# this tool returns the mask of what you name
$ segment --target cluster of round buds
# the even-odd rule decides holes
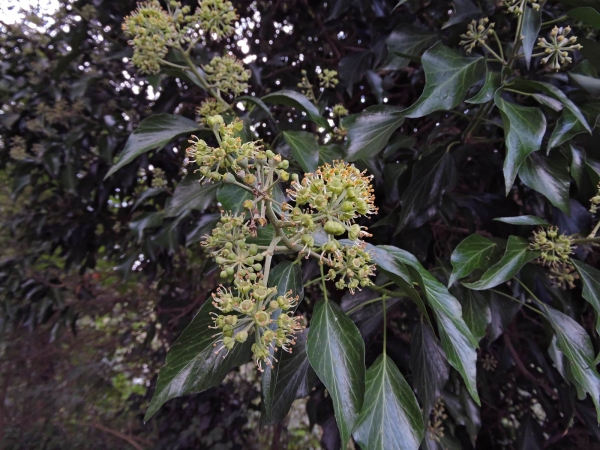
[[[307,71],[305,70],[301,71],[302,75],[301,82],[296,85],[302,90],[302,94],[306,96],[309,100],[314,101],[312,102],[316,101],[313,90],[313,86],[308,79]]]
[[[512,13],[516,15],[520,15],[524,13],[522,6],[522,0],[505,0],[504,3],[505,7],[507,7],[508,12]],[[527,3],[531,4],[532,9],[538,11],[541,7],[542,0],[527,0]]]
[[[550,42],[544,38],[538,38],[538,47],[544,50],[544,53],[548,55],[541,59],[542,64],[549,64],[549,68],[553,70],[559,70],[563,64],[572,63],[572,59],[569,55],[569,52],[573,52],[582,48],[581,44],[575,44],[577,40],[576,36],[567,37],[571,30],[570,26],[557,28],[556,25],[551,31],[549,36]]]
[[[230,55],[216,56],[211,60],[209,64],[202,66],[206,74],[206,78],[209,83],[222,91],[230,93],[234,95],[238,95],[244,92],[248,87],[247,81],[250,79],[251,72],[243,67],[243,63],[235,57]]]
[[[152,74],[157,73],[160,69],[160,60],[164,58],[168,51],[168,46],[172,45],[177,38],[177,31],[172,17],[162,8],[157,0],[151,0],[151,1],[138,4],[138,8],[129,16],[125,18],[122,28],[125,33],[133,38],[128,43],[134,47],[134,53],[132,59],[133,64],[139,68],[142,72]]]
[[[550,227],[546,230],[540,229],[534,232],[533,242],[530,245],[530,249],[542,252],[538,261],[542,264],[547,266],[556,267],[558,264],[568,262],[574,248],[572,237],[568,236],[564,234],[560,235],[557,227]]]
[[[13,160],[20,161],[27,158],[26,147],[26,140],[21,136],[16,136],[11,139],[9,155]]]
[[[323,88],[335,88],[339,81],[337,78],[337,71],[328,69],[323,69],[318,75],[320,86]]]
[[[226,213],[221,216],[220,221],[212,231],[211,235],[206,237],[202,244],[210,250],[212,256],[221,269],[220,275],[224,278],[235,275],[236,279],[241,279],[248,280],[252,282],[258,279],[258,275],[262,269],[260,262],[264,260],[264,254],[260,252],[256,244],[249,244],[245,241],[252,235],[252,231],[246,223],[244,214],[234,214]]]
[[[220,341],[223,345],[214,353],[218,354],[222,349],[232,350],[236,344],[246,342],[250,336],[254,333],[254,342],[251,348],[255,362],[259,370],[263,370],[262,363],[273,365],[274,355],[278,348],[291,352],[295,341],[295,334],[304,328],[300,322],[300,317],[292,315],[292,310],[298,305],[298,297],[292,297],[291,291],[282,295],[277,295],[277,288],[267,287],[260,283],[252,283],[244,280],[235,280],[236,295],[231,289],[227,290],[221,286],[213,295],[213,305],[224,314],[213,314],[214,329],[222,330],[216,336],[222,336]]]
[[[569,262],[562,262],[551,267],[549,272],[548,277],[554,285],[558,287],[563,290],[570,289],[574,289],[575,287],[574,281],[580,278],[576,271],[574,266]]]
[[[467,54],[471,52],[477,45],[484,45],[490,35],[494,34],[494,23],[489,23],[488,17],[480,19],[477,23],[474,19],[467,26],[467,33],[459,35],[463,40],[459,41],[459,45],[464,46]]]
[[[234,29],[235,21],[239,18],[230,1],[218,0],[201,0],[195,13],[194,17],[199,23],[200,28],[213,39],[218,41],[224,37],[232,36]]]
[[[207,125],[207,118],[214,116],[219,115],[227,110],[228,106],[223,103],[218,101],[214,98],[208,98],[202,102],[200,106],[196,108],[196,113],[200,118],[199,123],[205,126]]]
[[[597,188],[598,190],[595,196],[590,199],[590,201],[591,205],[589,210],[592,214],[596,214],[600,209],[600,183],[599,183]]]
[[[375,274],[375,266],[371,264],[372,256],[365,249],[363,244],[350,245],[352,246],[344,245],[332,252],[330,257],[326,259],[326,263],[331,267],[327,274],[327,279],[336,280],[335,285],[340,290],[347,287],[353,294],[356,288],[371,286],[374,282],[369,278]],[[333,246],[325,244],[324,247],[332,248]]]
[[[333,117],[342,117],[348,115],[348,111],[344,106],[340,104],[336,104],[332,109],[332,113]]]
[[[161,169],[157,167],[152,171],[152,175],[153,175],[151,184],[152,188],[165,188],[167,185],[167,181],[165,177],[165,172]]]

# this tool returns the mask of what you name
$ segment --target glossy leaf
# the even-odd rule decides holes
[[[291,147],[293,159],[297,162],[306,173],[314,172],[318,166],[319,160],[319,146],[314,134],[306,131],[285,131],[282,134],[287,144]]]
[[[312,367],[327,389],[333,401],[336,419],[342,440],[342,447],[345,447],[356,424],[362,407],[365,389],[365,353],[364,342],[356,326],[333,300],[319,300],[314,307],[307,344],[307,355]]]
[[[564,109],[559,118],[548,142],[547,149],[548,151],[553,148],[563,144],[577,135],[587,131],[576,116],[570,110]],[[582,112],[586,118],[591,128],[597,127],[600,119],[600,102],[596,101],[590,101],[579,105]]]
[[[520,106],[514,103],[508,102],[502,98],[498,91],[495,95],[495,104],[500,109],[505,132],[505,136],[506,154],[504,164],[505,190],[507,196],[512,187],[519,169],[526,159],[529,154],[540,149],[542,141],[546,128],[546,120],[542,112],[537,108]]]
[[[472,234],[458,244],[451,256],[451,262],[453,270],[448,283],[450,287],[456,280],[467,276],[476,269],[487,269],[499,254],[499,249],[496,243],[478,234]]]
[[[541,18],[542,14],[542,7],[537,10],[525,5],[522,22],[522,45],[527,67],[529,70],[533,49],[537,42],[538,35],[540,31],[542,22]]]
[[[415,118],[422,117],[435,111],[446,109],[453,109],[463,101],[469,89],[484,76],[485,66],[483,57],[465,57],[459,52],[438,43],[424,53],[421,59],[426,79],[424,91],[416,103],[403,112],[406,117]]]
[[[463,283],[466,287],[476,290],[483,290],[492,288],[501,284],[509,280],[517,274],[524,265],[539,256],[539,252],[530,250],[528,241],[522,238],[510,235],[505,252],[500,261],[495,264],[485,272],[479,281],[472,283]]]
[[[316,106],[304,95],[298,92],[290,90],[282,90],[267,95],[262,98],[262,102],[269,103],[280,104],[296,108],[305,112],[310,119],[311,120],[321,126],[328,129],[329,125],[326,119],[321,116]]]
[[[348,130],[348,146],[346,150],[347,160],[354,161],[371,157],[376,155],[385,147],[394,131],[400,127],[404,121],[404,117],[400,114],[398,108],[387,106],[374,106],[367,109],[357,117],[355,121],[351,124]]]
[[[106,174],[105,179],[109,177],[142,154],[155,149],[160,149],[177,136],[184,134],[190,134],[197,133],[202,130],[196,122],[178,115],[164,113],[151,116],[141,121],[138,127],[129,137],[117,161]]]
[[[578,397],[582,400],[589,394],[595,406],[598,419],[600,423],[600,376],[594,363],[594,349],[590,338],[583,327],[568,316],[550,307],[545,305],[544,310],[545,315],[555,333],[557,347],[564,355],[568,363],[565,368],[565,373],[569,379],[576,386]]]
[[[413,376],[413,385],[415,389],[423,407],[422,415],[424,420],[428,420],[431,411],[449,377],[449,366],[443,350],[440,345],[438,340],[430,327],[423,323],[418,323],[412,331],[411,340],[410,366]]]
[[[253,96],[241,96],[236,99],[236,102],[245,102],[250,103],[254,105],[267,114],[268,117],[274,120],[269,108],[260,98]]]
[[[217,192],[217,199],[223,211],[230,211],[236,213],[242,212],[244,210],[242,205],[245,200],[252,199],[253,197],[252,193],[236,185],[227,183],[223,183],[219,188]]]
[[[376,360],[366,373],[366,387],[364,403],[353,434],[356,441],[363,449],[376,450],[417,450],[424,435],[424,425],[416,398],[408,384],[392,360],[383,353]]]
[[[207,300],[192,321],[173,345],[167,354],[165,365],[160,370],[155,391],[143,421],[148,421],[167,400],[187,394],[197,393],[219,384],[231,369],[249,361],[251,357],[251,346],[254,340],[250,338],[243,344],[236,344],[224,359],[224,350],[216,354],[215,345],[220,340],[211,327],[214,323],[210,314],[220,312]]]
[[[570,178],[567,161],[560,153],[555,152],[549,156],[547,156],[537,153],[530,154],[521,166],[519,170],[519,176],[522,182],[531,188],[541,193],[555,206],[568,215],[570,212],[570,202],[569,198]]]
[[[388,55],[388,60],[381,69],[384,70],[398,70],[406,67],[410,62],[412,57],[418,57],[422,51],[432,45],[438,38],[436,34],[428,33],[409,24],[394,29],[390,34],[386,40]]]
[[[449,289],[452,293],[459,301],[462,307],[462,316],[477,341],[481,341],[482,338],[486,336],[486,330],[492,319],[490,307],[488,300],[481,292],[468,289],[460,285],[456,285]]]
[[[493,219],[493,220],[509,224],[516,225],[546,226],[549,226],[550,224],[544,220],[536,216],[530,215],[524,215],[522,216],[506,217],[502,217]]]
[[[575,8],[567,12],[567,14],[569,17],[580,21],[595,28],[600,30],[600,12],[595,9],[591,7],[578,7],[580,8]]]
[[[453,13],[450,18],[441,28],[444,29],[456,24],[462,23],[469,19],[475,18],[477,16],[482,14],[481,9],[471,0],[455,0],[451,3],[453,3],[454,9]]]
[[[198,210],[202,211],[208,208],[215,199],[220,183],[211,183],[201,184],[197,177],[193,176],[187,176],[177,185],[170,202],[165,211],[166,217],[174,217],[179,216],[190,210]]]
[[[600,271],[582,262],[572,258],[571,261],[577,270],[580,277],[581,283],[583,288],[582,293],[582,297],[589,302],[596,312],[597,321],[596,322],[596,331],[600,334]]]
[[[477,104],[487,103],[489,101],[493,100],[495,93],[501,85],[501,73],[499,72],[493,71],[488,68],[486,73],[486,77],[483,85],[479,92],[474,96],[466,100],[466,103]]]
[[[574,180],[577,186],[581,187],[583,182],[583,177],[585,172],[586,152],[571,145],[567,148],[570,155],[570,173]]]

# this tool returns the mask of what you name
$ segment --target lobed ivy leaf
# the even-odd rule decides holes
[[[536,216],[530,215],[521,215],[523,216],[506,217],[502,217],[493,219],[493,220],[509,224],[516,225],[521,225],[544,226],[550,226],[550,224],[544,220]]]
[[[546,128],[546,120],[540,109],[531,107],[526,107],[509,102],[501,98],[500,90],[496,92],[494,99],[496,105],[500,110],[505,132],[505,136],[506,154],[504,164],[505,190],[507,195],[510,191],[517,175],[519,169],[526,159],[528,155],[540,149]]]
[[[527,67],[529,69],[532,56],[533,50],[537,42],[537,38],[540,31],[542,22],[541,18],[542,12],[542,7],[536,10],[526,5],[523,15],[522,21],[522,45]]]
[[[462,308],[463,318],[475,338],[478,342],[486,336],[486,330],[488,325],[492,320],[490,305],[488,299],[484,296],[482,292],[468,289],[459,284],[450,288],[451,293],[459,300]]]
[[[294,159],[306,173],[313,172],[317,169],[319,162],[319,146],[316,137],[313,133],[305,131],[284,131],[282,134],[286,143],[292,148],[292,155]]]
[[[576,116],[568,109],[564,109],[559,118],[549,139],[547,147],[548,152],[553,148],[558,146],[568,141],[577,135],[587,131]],[[598,126],[600,115],[600,101],[590,101],[580,105],[580,110],[586,118],[589,124],[592,129]]]
[[[485,66],[483,57],[466,57],[457,51],[449,48],[439,42],[425,52],[421,58],[426,80],[425,88],[420,98],[410,107],[402,113],[408,118],[419,118],[439,110],[452,109],[459,105],[464,99],[469,89],[484,76]]]
[[[509,280],[517,274],[524,265],[539,256],[539,252],[530,250],[528,241],[522,238],[510,235],[505,252],[500,261],[495,264],[485,272],[479,281],[472,283],[464,283],[462,284],[470,289],[479,290],[483,290],[492,288]]]
[[[364,342],[357,327],[333,300],[322,300],[315,303],[307,344],[307,354],[311,365],[331,396],[334,407],[335,415],[342,441],[342,449],[345,447],[357,422],[363,403],[365,388],[365,351]]]
[[[467,20],[478,16],[482,14],[482,10],[471,0],[453,0],[454,9],[453,13],[450,18],[447,22],[443,24],[442,29],[445,29],[453,25],[461,23]]]
[[[424,436],[425,430],[418,403],[410,387],[392,360],[387,355],[381,354],[366,372],[366,388],[364,402],[353,435],[357,443],[364,449],[399,450],[417,450]]]
[[[600,271],[582,262],[572,258],[571,261],[577,270],[580,277],[583,289],[582,292],[582,297],[589,302],[596,312],[597,321],[596,322],[596,331],[600,334]]]
[[[570,10],[566,13],[569,17],[580,21],[595,28],[600,30],[600,13],[595,9],[591,7],[579,7]]]
[[[499,253],[498,245],[494,242],[478,234],[472,234],[458,244],[451,256],[451,262],[453,269],[449,279],[448,286],[452,286],[456,280],[467,276],[476,269],[487,269]]]
[[[377,155],[387,144],[391,136],[404,122],[404,117],[399,113],[399,109],[394,107],[382,105],[367,108],[364,112],[357,116],[348,129],[348,145],[346,149],[346,159],[349,161],[356,161],[360,159],[365,159]]]
[[[267,95],[262,98],[262,102],[269,103],[280,104],[296,108],[305,112],[310,120],[322,127],[329,129],[329,125],[326,119],[321,116],[317,107],[304,95],[298,92],[290,90],[281,90]]]
[[[438,38],[436,34],[426,32],[409,24],[405,24],[393,30],[385,41],[387,46],[388,54],[388,58],[385,64],[381,68],[381,70],[397,70],[405,68],[410,63],[412,58],[418,58],[422,50],[426,49],[434,43]]]
[[[103,179],[106,179],[131,162],[140,155],[154,149],[160,149],[173,139],[179,135],[197,133],[204,130],[194,121],[178,115],[162,113],[148,117],[140,122],[137,129],[130,135],[123,150],[119,156],[117,161],[110,169]]]
[[[495,91],[496,92],[501,85],[501,72],[493,71],[488,68],[486,72],[485,80],[483,85],[479,92],[474,96],[466,100],[466,103],[475,104],[482,104],[487,102],[493,100]]]
[[[198,210],[203,211],[209,207],[215,199],[218,190],[221,186],[220,183],[211,183],[201,184],[196,176],[186,176],[176,187],[170,202],[168,206],[165,210],[165,217],[172,217],[180,216],[190,210]]]

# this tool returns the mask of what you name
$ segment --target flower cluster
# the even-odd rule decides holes
[[[227,110],[227,106],[213,98],[208,98],[202,102],[200,106],[196,108],[196,114],[201,117],[199,123],[205,126],[207,125],[207,119],[212,116],[219,115]]]
[[[522,0],[504,0],[504,4],[507,8],[508,12],[512,13],[516,15],[520,15],[524,13],[522,6]],[[541,7],[542,0],[527,0],[527,3],[531,4],[532,9],[538,11]]]
[[[333,117],[341,117],[345,116],[349,114],[348,110],[342,105],[340,104],[336,104],[332,109],[332,113]]]
[[[590,201],[591,205],[589,210],[592,214],[596,214],[600,209],[600,183],[599,183],[597,188],[597,192],[595,196],[590,199]]]
[[[549,36],[550,42],[544,38],[538,38],[538,47],[544,50],[544,53],[548,55],[541,59],[541,64],[545,64],[549,63],[549,68],[553,70],[559,70],[563,64],[572,63],[572,59],[569,55],[569,52],[573,52],[582,48],[581,44],[575,44],[577,40],[576,36],[567,37],[571,30],[570,26],[557,28],[556,25],[551,31]]]
[[[574,289],[575,287],[574,281],[579,279],[579,275],[578,275],[574,266],[569,262],[562,262],[552,266],[549,271],[548,277],[553,284],[563,290],[570,289]]]
[[[167,187],[167,181],[165,177],[165,171],[157,167],[152,172],[153,177],[152,178],[151,187],[154,188],[163,188]]]
[[[569,260],[574,248],[572,237],[563,234],[559,235],[557,227],[550,227],[546,230],[540,229],[534,232],[533,242],[530,244],[530,248],[541,252],[539,262],[544,265],[555,267],[560,263],[567,263]]]
[[[494,34],[494,23],[489,23],[489,18],[482,18],[477,23],[474,19],[467,27],[467,33],[459,35],[463,40],[459,41],[459,45],[464,46],[467,54],[471,52],[477,45],[484,45],[490,35]]]
[[[318,75],[320,86],[323,88],[335,88],[339,81],[337,78],[337,71],[328,69],[323,69]]]
[[[220,221],[203,243],[211,252],[211,255],[222,269],[220,275],[224,278],[235,275],[239,279],[246,279],[252,281],[257,280],[257,273],[261,273],[262,267],[260,263],[264,258],[264,253],[259,251],[257,244],[249,244],[245,241],[252,235],[252,231],[246,223],[244,214],[236,214],[224,213],[221,218]]]
[[[206,79],[212,86],[229,93],[236,95],[243,93],[248,87],[247,81],[250,79],[251,72],[243,67],[243,63],[235,57],[230,55],[226,55],[222,57],[217,56],[212,59],[208,65],[204,65],[203,68],[206,73]]]
[[[200,28],[214,39],[219,40],[224,37],[231,36],[234,31],[233,23],[239,18],[230,1],[218,0],[202,0],[194,15],[194,19],[199,22]]]
[[[348,246],[341,246],[336,253],[335,251],[327,263],[331,266],[327,274],[327,279],[333,280],[337,279],[335,284],[338,289],[343,289],[347,287],[352,294],[360,286],[365,287],[373,284],[370,278],[375,274],[375,266],[371,263],[372,257],[364,248],[363,244]]]
[[[222,330],[217,335],[221,337],[222,346],[214,353],[218,353],[224,348],[227,352],[232,350],[236,344],[246,342],[251,334],[255,333],[255,340],[251,348],[257,367],[262,371],[262,363],[273,365],[274,355],[278,348],[291,352],[291,348],[295,343],[294,335],[304,328],[300,322],[300,317],[295,317],[290,310],[294,309],[298,302],[298,297],[291,297],[291,291],[282,295],[277,296],[277,288],[268,287],[260,283],[253,283],[241,280],[235,280],[236,293],[221,287],[213,295],[213,305],[224,314],[213,313],[214,329]]]

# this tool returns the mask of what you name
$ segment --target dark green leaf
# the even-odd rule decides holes
[[[244,210],[243,205],[244,200],[253,199],[253,194],[237,185],[226,183],[222,183],[217,192],[217,199],[221,206],[221,209],[225,211],[231,211],[235,213],[241,212]]]
[[[319,378],[324,384],[332,399],[336,418],[342,441],[342,447],[345,447],[357,422],[363,402],[365,387],[365,353],[364,342],[356,326],[340,308],[337,304],[330,300],[319,300],[314,307],[307,344],[307,352],[310,363]]]
[[[567,12],[567,15],[572,18],[580,21],[595,28],[600,29],[600,12],[591,7],[580,7],[571,10]]]
[[[579,274],[583,288],[582,295],[584,299],[588,301],[595,311],[597,319],[596,324],[596,331],[600,334],[600,271],[580,261],[573,259],[571,261],[576,268]]]
[[[376,155],[385,147],[394,131],[402,125],[404,121],[404,117],[398,113],[398,108],[381,105],[367,108],[364,112],[360,114],[350,126],[348,130],[348,135],[349,141],[346,153],[348,161],[355,161],[361,159],[365,159]]]
[[[555,333],[557,347],[564,355],[569,363],[565,365],[565,374],[575,386],[582,401],[588,392],[596,408],[597,417],[600,423],[600,377],[594,363],[594,349],[590,338],[583,327],[566,315],[544,304],[544,312]]]
[[[487,69],[485,81],[480,91],[474,96],[466,101],[468,103],[475,104],[479,104],[486,103],[494,98],[494,94],[498,89],[501,85],[501,73]]]
[[[210,313],[220,313],[210,301],[206,301],[192,321],[168,352],[165,364],[160,370],[155,391],[145,416],[143,420],[148,421],[165,402],[173,398],[192,393],[197,393],[219,384],[231,369],[247,362],[251,357],[251,346],[254,339],[248,339],[245,343],[235,345],[224,359],[224,351],[216,353],[214,345],[219,341],[219,337],[214,335],[216,330],[209,328],[214,324]]]
[[[470,0],[453,0],[454,9],[453,13],[450,18],[441,28],[444,29],[456,24],[458,24],[482,14],[481,9],[474,3]]]
[[[505,132],[505,136],[506,154],[504,164],[505,191],[508,196],[517,175],[519,169],[526,159],[528,155],[540,149],[542,141],[546,128],[546,120],[543,114],[539,108],[527,107],[508,102],[502,98],[500,92],[495,93],[495,104],[500,109]]]
[[[211,183],[201,184],[197,178],[193,176],[187,176],[177,185],[170,202],[165,212],[166,217],[172,217],[179,216],[190,210],[198,210],[202,211],[209,207],[214,200],[220,185],[217,183]]]
[[[386,40],[388,55],[388,60],[381,69],[384,70],[398,70],[404,68],[410,63],[411,59],[403,56],[399,56],[399,54],[415,57],[419,57],[420,53],[434,43],[438,38],[436,34],[428,33],[409,24],[405,24],[393,30]]]
[[[392,360],[382,353],[366,373],[366,389],[364,403],[353,434],[357,443],[364,449],[399,450],[417,450],[424,435],[424,425],[418,404],[410,387]]]
[[[177,115],[163,113],[151,116],[141,121],[138,127],[129,137],[116,163],[106,174],[105,179],[109,177],[123,167],[131,162],[140,155],[151,150],[160,149],[177,136],[184,134],[198,133],[201,129],[197,123],[184,117]]]
[[[351,97],[353,94],[353,89],[355,84],[362,80],[366,71],[372,67],[372,59],[373,53],[369,50],[359,52],[351,53],[341,59],[338,66],[339,78],[346,86],[346,91]]]
[[[483,290],[492,288],[509,280],[517,274],[524,265],[539,256],[539,252],[530,250],[528,240],[514,236],[510,236],[507,245],[506,250],[501,260],[487,270],[479,281],[472,283],[463,283],[466,287],[476,290]]]
[[[563,144],[577,135],[587,131],[576,116],[570,110],[564,109],[559,118],[548,142],[547,149],[548,151],[553,148]],[[580,105],[580,108],[592,129],[598,125],[600,114],[600,102],[596,101],[591,101]]]
[[[133,212],[136,208],[142,204],[148,199],[156,196],[167,191],[163,188],[149,188],[144,191],[138,198],[134,204],[131,210]]]
[[[495,221],[503,222],[509,224],[516,225],[549,226],[550,224],[544,220],[536,216],[528,215],[522,215],[524,216],[507,217],[503,217],[492,219]]]
[[[144,229],[150,228],[157,227],[161,225],[163,221],[163,216],[162,212],[148,212],[142,214],[135,219],[129,222],[129,228],[133,231],[137,233],[137,239],[138,243],[142,240]]]
[[[319,165],[323,165],[323,164],[327,163],[331,164],[334,160],[339,160],[343,159],[344,154],[343,149],[340,145],[336,144],[327,144],[329,145],[320,146],[319,151]]]
[[[366,73],[367,82],[369,83],[372,92],[375,96],[377,103],[379,104],[383,103],[383,96],[382,79],[380,75],[372,70],[368,70]]]
[[[572,71],[568,73],[568,74],[571,79],[578,85],[583,89],[596,98],[600,97],[600,80],[596,77],[591,76],[578,73]]]
[[[411,337],[410,367],[413,374],[413,385],[415,389],[423,407],[422,415],[424,420],[428,420],[431,411],[449,377],[449,367],[444,352],[430,327],[423,323],[418,323],[414,328]]]
[[[455,249],[451,256],[451,262],[453,270],[449,280],[449,287],[453,284],[456,279],[466,277],[476,269],[487,269],[492,263],[499,253],[499,249],[496,243],[478,234],[473,234],[461,241]]]
[[[537,38],[541,28],[541,23],[542,7],[536,10],[526,5],[523,16],[522,33],[522,42],[523,50],[527,67],[529,70],[533,49],[537,42]]]
[[[460,285],[456,285],[449,289],[462,305],[462,315],[465,322],[471,331],[476,340],[480,341],[486,334],[487,325],[492,321],[490,306],[487,298],[480,292],[468,289]]]
[[[273,119],[269,108],[260,98],[253,96],[242,96],[237,98],[236,97],[236,102],[245,102],[250,103],[256,105],[256,106],[267,114],[269,118]]]
[[[567,162],[563,155],[557,152],[553,152],[549,157],[539,153],[531,153],[519,169],[519,176],[522,182],[531,188],[541,193],[555,206],[567,214],[570,214],[570,203],[569,196],[570,178]]]
[[[452,187],[456,172],[453,156],[442,147],[419,160],[413,168],[410,185],[402,194],[400,216],[396,230],[396,234],[413,221],[411,227],[418,227],[435,215],[445,192]]]
[[[298,92],[290,90],[282,90],[267,95],[262,98],[262,101],[268,103],[280,104],[296,108],[305,112],[312,121],[325,128],[328,129],[329,125],[326,119],[321,116],[317,107],[304,95]]]
[[[314,172],[318,166],[319,160],[319,146],[315,135],[312,133],[304,131],[286,131],[282,133],[287,144],[291,147],[294,160],[297,162],[306,173]]]
[[[570,164],[570,173],[579,188],[582,186],[586,157],[586,153],[570,144],[569,151],[571,159]]]
[[[483,57],[464,57],[461,53],[438,43],[425,52],[422,58],[422,64],[425,72],[426,84],[423,93],[416,103],[403,112],[406,117],[415,118],[422,117],[436,111],[446,109],[453,109],[463,101],[469,89],[484,76],[485,66]]]

